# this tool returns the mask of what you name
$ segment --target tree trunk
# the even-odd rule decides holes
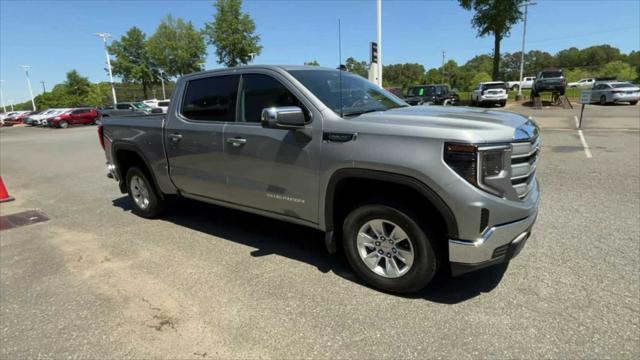
[[[494,34],[494,50],[492,78],[492,80],[496,81],[499,80],[500,75],[499,71],[500,61],[500,49],[501,35],[499,34]]]
[[[144,96],[145,99],[149,99],[148,94],[148,85],[146,81],[142,81],[143,92]]]

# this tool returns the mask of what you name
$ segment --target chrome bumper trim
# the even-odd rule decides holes
[[[535,222],[537,215],[537,211],[524,219],[511,223],[502,225],[494,226],[485,230],[478,239],[471,241],[452,239],[448,240],[449,254],[449,261],[457,263],[475,264],[487,261],[492,259],[495,249],[501,246],[512,243],[517,243],[523,240],[529,234],[529,230]]]

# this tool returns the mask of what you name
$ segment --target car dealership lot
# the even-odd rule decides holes
[[[582,134],[574,128],[580,110],[530,109],[514,105],[508,109],[533,115],[541,125],[544,144],[538,170],[542,199],[538,221],[523,252],[508,266],[489,269],[454,279],[444,279],[412,297],[402,297],[378,292],[360,284],[343,259],[325,253],[321,233],[260,217],[185,200],[172,203],[169,213],[161,220],[145,220],[130,213],[131,206],[112,180],[105,178],[104,155],[98,143],[95,127],[78,127],[61,130],[37,128],[3,128],[0,132],[0,159],[3,179],[15,201],[0,205],[1,215],[39,208],[51,219],[47,222],[0,231],[0,358],[51,357],[293,358],[378,357],[600,357],[633,358],[640,356],[640,107],[588,105],[585,111]]]

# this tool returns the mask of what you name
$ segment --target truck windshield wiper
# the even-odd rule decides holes
[[[348,116],[361,115],[367,113],[375,112],[380,111],[385,111],[388,109],[367,109],[369,110],[357,111],[349,112],[345,112],[344,111],[343,116]]]

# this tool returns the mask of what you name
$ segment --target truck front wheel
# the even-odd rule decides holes
[[[367,204],[358,207],[349,213],[343,225],[343,244],[346,256],[353,270],[367,283],[373,287],[388,291],[402,293],[413,292],[423,288],[433,279],[438,267],[438,263],[434,246],[435,237],[431,235],[420,226],[416,216],[410,210],[398,205],[374,204]]]
[[[155,218],[160,214],[163,208],[164,202],[158,195],[152,183],[146,173],[139,168],[134,166],[127,171],[126,180],[128,195],[133,205],[133,212],[145,218]]]

